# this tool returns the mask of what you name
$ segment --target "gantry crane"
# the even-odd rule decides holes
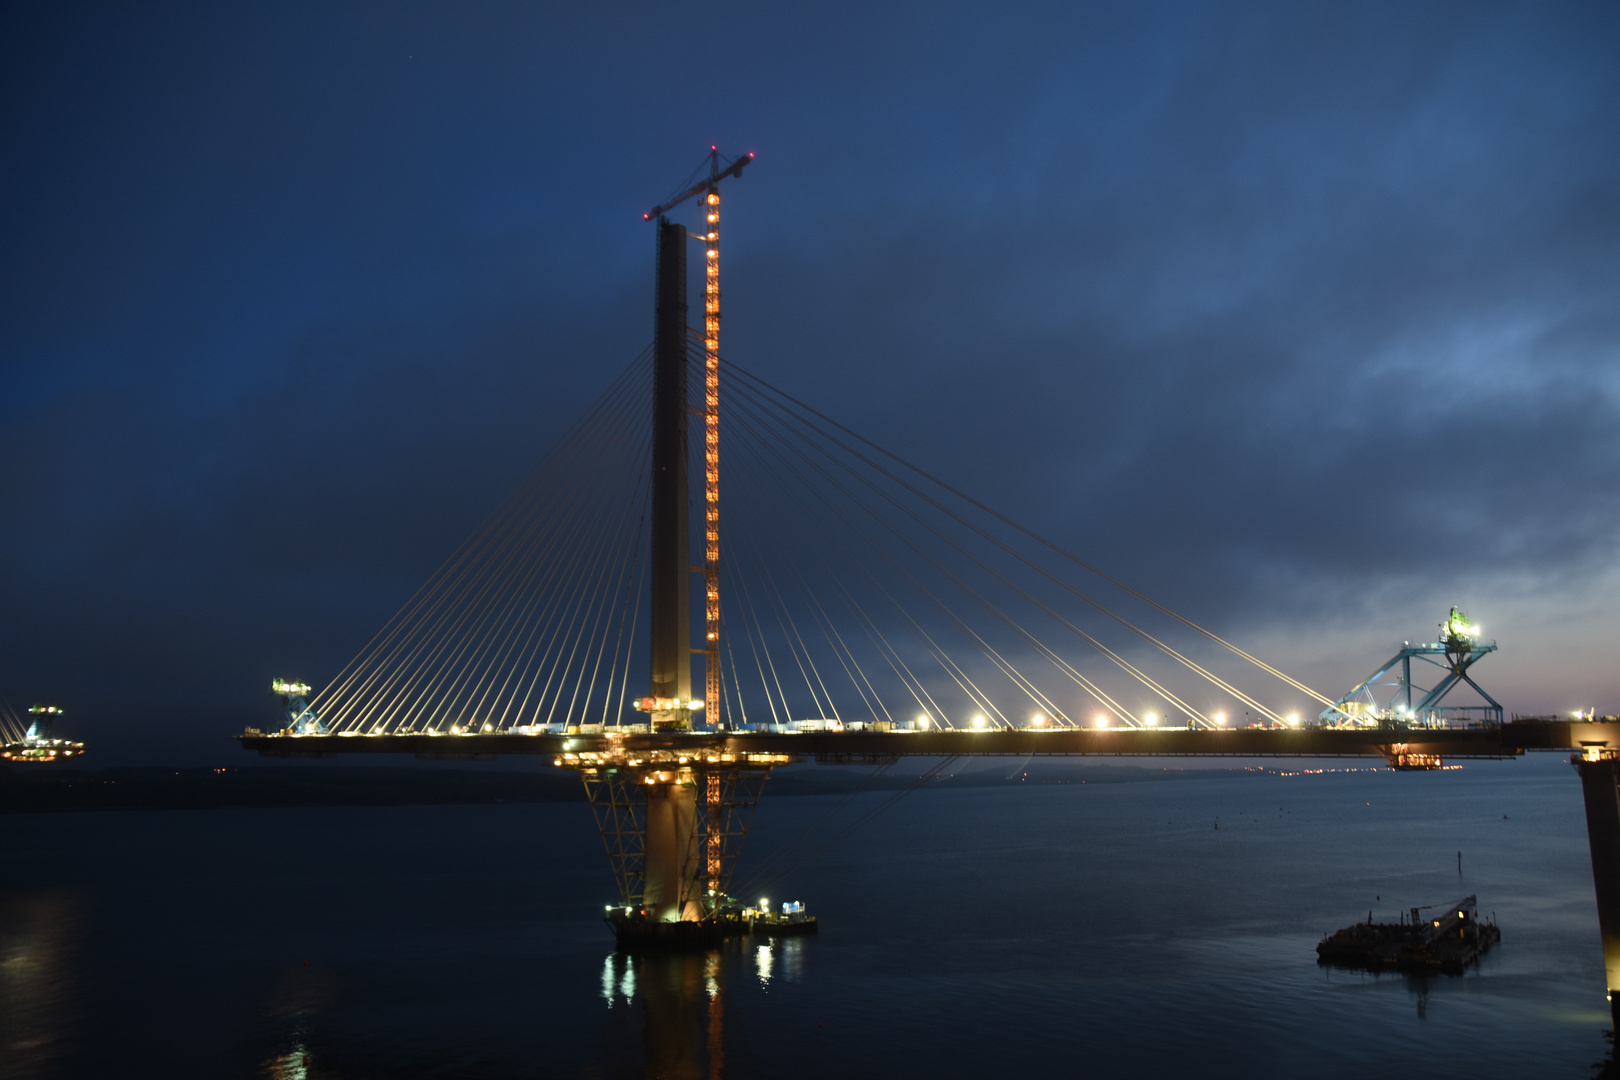
[[[705,297],[704,345],[705,349],[704,400],[705,441],[704,456],[705,481],[704,556],[705,632],[703,648],[692,650],[705,656],[705,700],[711,725],[723,725],[719,651],[720,633],[719,557],[719,336],[721,312],[719,265],[720,180],[738,176],[754,157],[752,152],[726,163],[715,146],[711,146],[707,177],[644,214],[644,220],[664,220],[665,213],[689,199],[701,196],[705,214]]]
[[[1319,721],[1332,726],[1435,725],[1451,721],[1473,720],[1497,725],[1503,721],[1503,707],[1480,686],[1468,672],[1475,663],[1498,648],[1495,641],[1483,639],[1480,627],[1474,624],[1455,605],[1440,626],[1439,642],[1403,642],[1403,647],[1371,675],[1319,714]],[[1460,683],[1466,683],[1484,699],[1485,705],[1463,706],[1442,706],[1441,701]],[[1414,684],[1411,662],[1415,659],[1440,668],[1445,673],[1431,689]]]

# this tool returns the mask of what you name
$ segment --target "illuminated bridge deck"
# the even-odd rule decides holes
[[[1494,759],[1515,757],[1530,751],[1620,750],[1620,724],[1547,721],[1516,721],[1493,727],[1396,731],[1369,729],[1007,729],[886,732],[555,734],[479,733],[457,734],[243,734],[242,746],[268,756],[322,756],[353,753],[400,753],[432,758],[483,758],[514,754],[547,755],[557,758],[645,756],[662,760],[715,756],[738,762],[752,759],[859,763],[888,761],[899,757],[1000,756],[1360,757],[1431,755],[1447,759]]]

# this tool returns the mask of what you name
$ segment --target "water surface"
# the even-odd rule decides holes
[[[27,1077],[764,1077],[1017,1075],[1319,1077],[1587,1077],[1606,1051],[1603,975],[1578,779],[1560,758],[1550,755],[1435,774],[1351,773],[918,791],[827,852],[754,885],[776,899],[805,899],[823,922],[816,938],[737,942],[706,956],[633,960],[615,955],[598,913],[614,897],[601,844],[584,804],[87,813],[9,816],[0,883],[0,998],[8,1076]],[[1313,947],[1323,933],[1373,913],[1382,920],[1413,904],[1444,904],[1470,892],[1503,926],[1503,944],[1466,976],[1417,979],[1319,969]],[[833,804],[830,798],[765,798],[746,854],[756,863]],[[855,802],[846,816],[889,797],[875,792]]]

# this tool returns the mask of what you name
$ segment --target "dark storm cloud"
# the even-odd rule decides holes
[[[650,337],[651,237],[637,214],[667,192],[711,141],[761,156],[727,201],[726,351],[745,366],[1209,622],[1262,636],[1286,625],[1290,609],[1329,605],[1399,638],[1390,598],[1476,592],[1507,580],[1556,600],[1589,592],[1614,566],[1620,267],[1620,17],[1612,4],[1508,6],[858,6],[774,12],[646,6],[252,10],[13,7],[4,25],[0,419],[5,689],[85,706],[251,713],[271,668],[323,679],[343,663]]]

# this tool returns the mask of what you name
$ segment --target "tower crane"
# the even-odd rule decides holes
[[[752,162],[755,155],[751,152],[734,160],[724,169],[720,168],[721,157],[715,146],[710,147],[710,176],[644,214],[644,220],[653,220],[689,199],[700,194],[717,194],[718,181],[728,177],[740,177],[743,169]]]
[[[644,214],[644,220],[662,220],[668,211],[694,197],[701,197],[705,216],[705,264],[704,339],[705,353],[703,418],[705,422],[704,557],[705,633],[703,648],[692,650],[705,656],[705,698],[712,724],[721,724],[719,553],[719,334],[721,313],[719,267],[720,180],[740,177],[744,168],[754,160],[752,152],[726,163],[716,146],[711,146],[707,177]]]

